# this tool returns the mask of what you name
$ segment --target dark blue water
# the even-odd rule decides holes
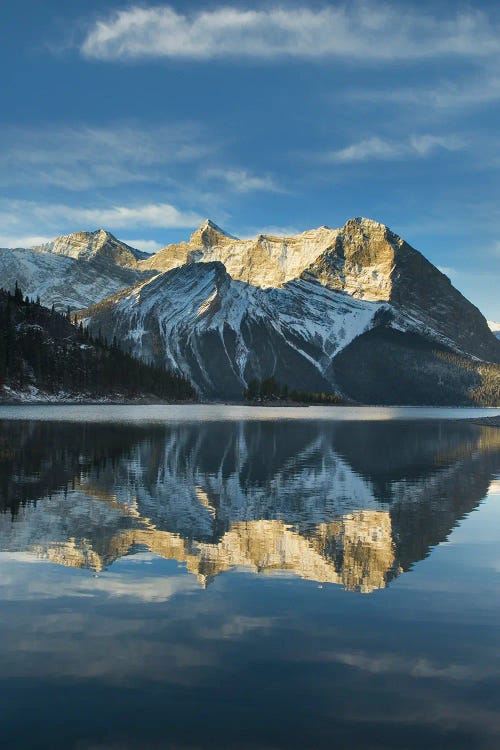
[[[223,748],[271,750],[345,748],[410,750],[458,748],[496,750],[500,742],[499,578],[500,572],[500,430],[450,420],[451,410],[338,412],[334,410],[132,409],[117,407],[25,407],[0,410],[0,718],[2,748],[12,749],[139,750]]]

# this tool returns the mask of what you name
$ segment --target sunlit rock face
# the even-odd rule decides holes
[[[189,242],[169,245],[141,264],[144,268],[166,271],[190,262],[221,262],[233,279],[260,287],[278,287],[286,282],[299,277],[303,271],[323,253],[333,246],[340,230],[322,227],[289,237],[284,237],[262,234],[252,239],[240,240],[226,233],[208,219],[202,226],[191,235]]]
[[[457,522],[476,507],[487,493],[493,477],[500,471],[500,430],[449,423],[364,423],[225,423],[148,427],[95,424],[79,429],[65,423],[3,423],[0,450],[0,550],[25,551],[51,562],[98,572],[125,555],[144,547],[164,558],[178,560],[204,586],[223,572],[239,566],[260,574],[285,573],[363,593],[380,589],[429,554],[430,549],[446,539]]]

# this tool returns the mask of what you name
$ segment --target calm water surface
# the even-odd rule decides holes
[[[499,579],[500,575],[500,430],[454,420],[458,417],[495,413],[500,410],[204,407],[28,406],[0,408],[0,737],[5,750],[201,750],[319,750],[335,748],[381,750],[496,750],[500,745]]]

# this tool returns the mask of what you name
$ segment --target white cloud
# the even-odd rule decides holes
[[[337,162],[341,163],[358,162],[374,160],[392,160],[418,158],[424,158],[437,150],[456,151],[464,147],[464,142],[457,136],[414,135],[404,140],[388,140],[375,136],[355,143],[341,149],[324,153],[319,159],[324,162]]]
[[[203,220],[201,216],[191,211],[184,212],[169,204],[161,203],[159,204],[149,204],[134,206],[114,206],[106,209],[77,209],[64,206],[51,206],[48,211],[41,209],[41,215],[57,215],[70,217],[77,221],[95,226],[113,226],[119,228],[123,228],[139,226],[150,226],[160,228],[188,228],[199,225]]]
[[[53,237],[38,235],[0,235],[0,247],[7,248],[25,248],[44,244],[51,241]]]
[[[275,181],[271,176],[261,176],[253,175],[245,170],[241,169],[226,169],[214,168],[205,171],[204,176],[209,179],[215,179],[223,182],[233,190],[241,193],[250,192],[269,192],[280,193],[285,192]]]
[[[205,60],[224,57],[273,59],[294,57],[309,59],[332,57],[361,61],[374,60],[386,61],[429,58],[446,55],[485,57],[500,52],[500,35],[497,26],[483,11],[459,11],[453,16],[431,15],[419,7],[402,9],[400,5],[370,2],[356,2],[343,5],[331,5],[322,9],[298,8],[245,9],[229,6],[186,14],[180,13],[170,6],[132,6],[97,20],[89,29],[81,45],[83,56],[103,60],[120,60],[158,57]]]
[[[134,248],[151,254],[156,252],[163,246],[162,243],[155,240],[139,239],[124,239],[123,242]]]
[[[0,132],[0,185],[25,184],[37,183],[76,191],[100,187],[111,187],[122,184],[162,180],[162,185],[169,184],[166,167],[174,164],[194,162],[207,156],[215,148],[201,142],[200,128],[193,123],[167,125],[169,126],[140,128],[133,125],[113,125],[106,127],[3,128]]]
[[[0,582],[2,600],[18,600],[25,596],[26,582],[29,578],[30,600],[68,596],[94,598],[103,595],[112,598],[121,598],[136,602],[166,602],[175,595],[195,591],[199,586],[195,577],[184,573],[166,576],[149,575],[145,566],[150,560],[159,559],[156,555],[137,553],[126,558],[129,568],[125,573],[120,570],[119,563],[111,570],[106,570],[97,575],[86,571],[81,575],[72,575],[70,571],[62,578],[57,578],[57,569],[49,561],[41,559],[31,552],[13,552],[1,551],[0,561],[7,574]],[[131,570],[130,566],[133,561],[141,570]],[[31,569],[34,564],[38,569],[34,577]]]
[[[39,224],[49,227],[68,227],[79,228],[86,227],[94,229],[100,227],[115,229],[124,229],[136,227],[151,227],[168,229],[175,228],[192,228],[202,223],[204,217],[192,211],[183,211],[168,203],[155,203],[127,206],[119,205],[102,208],[82,208],[61,204],[45,204],[26,201],[6,201],[0,211],[0,223],[12,227]]]

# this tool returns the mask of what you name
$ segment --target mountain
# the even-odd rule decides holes
[[[384,587],[425,557],[433,547],[445,540],[459,520],[479,506],[500,466],[500,430],[454,422],[255,422],[210,422],[157,425],[89,423],[77,431],[70,422],[4,422],[0,434],[0,549],[25,552],[64,565],[99,571],[142,546],[163,557],[184,563],[203,585],[233,566],[244,566],[260,574],[282,569],[310,580],[338,584],[350,590],[367,593]]]
[[[500,347],[479,310],[460,294],[445,275],[383,224],[357,217],[338,230],[321,227],[290,238],[260,235],[255,240],[237,240],[208,220],[186,242],[168,246],[138,265],[158,275],[103,301],[82,314],[85,324],[119,340],[130,350],[145,359],[178,367],[204,397],[240,398],[249,380],[272,376],[294,389],[340,394],[354,400],[369,403],[431,403],[435,404],[500,403]]]
[[[288,238],[262,234],[252,239],[238,239],[208,220],[185,242],[169,245],[150,257],[138,252],[103,230],[73,233],[36,248],[0,250],[0,270],[4,286],[12,289],[17,280],[27,295],[60,309],[72,308],[95,336],[100,332],[109,341],[117,340],[130,353],[156,365],[176,369],[192,382],[201,397],[240,399],[250,380],[272,377],[293,389],[327,393],[363,403],[500,404],[500,345],[479,310],[455,290],[448,278],[388,227],[370,219],[356,217],[337,230],[324,226]]]
[[[496,337],[500,339],[500,322],[488,321],[487,322],[490,329]]]
[[[148,394],[157,398],[176,399],[188,399],[194,396],[191,385],[176,374],[143,362],[120,350],[116,345],[108,346],[99,338],[94,339],[83,328],[73,325],[67,316],[24,298],[17,286],[14,295],[0,289],[0,400],[67,399],[76,397],[131,397]]]
[[[152,276],[153,272],[140,268],[140,263],[148,256],[118,240],[111,234],[101,229],[93,232],[79,232],[59,237],[50,243],[30,248],[0,249],[0,279],[3,288],[13,291],[16,282],[30,298],[40,297],[40,301],[47,306],[55,305],[56,309],[65,310],[68,306],[73,310],[78,310],[92,305],[117,292]]]

